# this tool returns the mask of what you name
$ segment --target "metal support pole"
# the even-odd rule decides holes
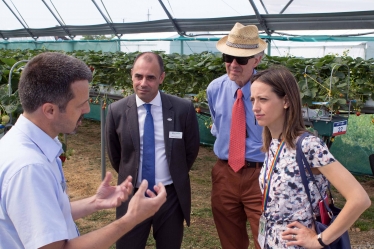
[[[12,74],[17,65],[21,63],[26,63],[29,61],[27,60],[23,60],[16,62],[11,68],[9,73],[8,84],[8,95],[11,96],[12,92],[11,82]]]
[[[8,95],[11,96],[12,94],[12,83],[11,85],[12,74],[17,65],[19,65],[21,63],[26,63],[29,61],[27,60],[22,60],[17,62],[11,67],[11,68],[9,72],[8,85]],[[12,124],[13,120],[12,121],[12,116],[11,114],[9,115],[10,119],[10,123]]]
[[[284,12],[289,6],[293,1],[294,0],[290,0],[286,5],[281,11],[279,14],[283,14]]]
[[[5,40],[9,39],[8,38],[3,36],[3,35],[0,31],[0,37]]]
[[[266,13],[267,14],[269,14],[262,0],[260,0],[260,2]]]
[[[101,161],[102,177],[102,181],[105,177],[106,172],[105,157],[105,110],[104,108],[101,108],[101,145]],[[103,100],[100,100],[100,106],[102,107],[103,105]]]
[[[27,24],[26,23],[24,24],[20,19],[5,1],[6,0],[3,0],[4,3],[16,18],[21,24],[29,35],[35,40],[39,39],[38,38],[38,37],[33,35],[33,34],[30,30],[28,26],[26,27]]]
[[[69,30],[66,27],[65,23],[62,22],[54,13],[50,8],[46,2],[44,1],[46,0],[42,0],[42,1],[48,9],[53,16],[63,29],[68,36],[72,39],[74,38],[74,36],[70,34]]]
[[[162,1],[163,0],[158,0],[165,13],[166,13],[169,19],[174,27],[174,28],[180,36],[184,36],[185,34],[185,32],[181,30],[175,19],[172,17],[170,13],[165,6]]]
[[[254,0],[249,0],[250,4],[252,5],[252,9],[254,10],[256,17],[260,25],[264,30],[267,34],[269,36],[271,36],[271,33],[267,26],[265,21],[260,14],[257,8],[255,2],[254,4]]]
[[[112,30],[113,34],[119,38],[123,35],[121,34],[119,34],[114,27],[112,21],[108,19],[105,15],[101,10],[95,1],[96,0],[92,0],[92,1],[104,19],[107,23],[110,29]]]

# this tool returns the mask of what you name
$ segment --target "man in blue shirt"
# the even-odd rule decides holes
[[[252,105],[250,101],[250,77],[257,71],[253,70],[260,62],[267,46],[266,42],[259,38],[257,27],[253,25],[244,26],[237,22],[228,35],[217,41],[217,49],[223,53],[223,59],[225,63],[227,73],[211,82],[207,89],[207,96],[213,124],[211,132],[216,138],[214,145],[214,152],[218,159],[212,170],[212,192],[211,201],[214,220],[223,249],[248,249],[249,241],[246,226],[247,219],[250,224],[256,248],[260,248],[257,240],[259,221],[261,214],[261,195],[258,178],[264,159],[264,154],[261,150],[262,144],[262,127],[257,124],[252,109]],[[231,122],[242,123],[243,132],[239,139],[233,136],[232,130],[237,130]],[[234,102],[241,100],[242,114],[232,119]],[[234,168],[234,161],[233,156],[240,162]],[[235,145],[239,140],[243,140],[241,144]],[[243,97],[236,100],[238,94]],[[242,154],[240,159],[235,155]]]
[[[108,248],[117,240],[139,223],[154,214],[166,200],[166,191],[162,183],[154,187],[155,193],[147,189],[146,180],[141,184],[137,193],[132,199],[129,205],[129,210],[123,217],[100,229],[81,236],[73,221],[99,210],[116,207],[127,200],[133,189],[131,176],[118,186],[110,186],[112,175],[108,173],[94,196],[70,203],[66,190],[66,184],[59,156],[62,152],[61,143],[57,140],[58,133],[71,133],[80,125],[83,115],[89,112],[89,83],[92,79],[92,74],[88,66],[78,59],[63,54],[50,52],[40,54],[29,61],[22,73],[19,85],[19,94],[24,112],[19,118],[14,126],[0,141],[0,248],[80,248]],[[151,198],[144,197],[145,191]]]

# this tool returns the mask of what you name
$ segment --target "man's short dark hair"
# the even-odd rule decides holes
[[[89,82],[92,80],[92,73],[86,64],[78,59],[61,53],[53,52],[46,52],[36,56],[28,62],[26,66],[22,72],[19,84],[19,94],[22,106],[25,112],[32,113],[45,103],[51,103],[56,104],[59,108],[64,113],[67,103],[75,97],[71,89],[71,84],[77,81],[86,80]]]
[[[133,66],[133,68],[135,64],[139,58],[145,59],[148,62],[152,62],[152,60],[156,57],[157,60],[160,68],[160,74],[162,74],[165,70],[164,71],[164,66],[162,57],[158,54],[153,52],[142,52],[137,55],[134,61]]]

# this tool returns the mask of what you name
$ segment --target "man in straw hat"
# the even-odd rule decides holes
[[[256,248],[260,248],[257,240],[259,221],[261,214],[261,194],[258,179],[265,155],[261,152],[262,142],[262,127],[257,124],[253,113],[250,98],[250,77],[256,73],[255,67],[259,64],[267,47],[267,43],[259,38],[257,26],[253,25],[245,26],[237,22],[228,35],[219,40],[216,46],[222,53],[227,73],[211,82],[207,89],[207,96],[213,123],[211,132],[216,138],[214,145],[214,152],[218,158],[212,170],[212,179],[213,183],[211,201],[214,220],[223,249],[248,249],[249,241],[246,226],[247,219],[250,224]]]

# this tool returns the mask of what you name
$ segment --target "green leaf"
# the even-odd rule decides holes
[[[337,85],[338,89],[339,88],[347,87],[347,83],[344,83]]]
[[[4,84],[5,85],[0,85],[0,98],[3,96],[7,96],[8,94],[8,86]]]
[[[167,64],[164,66],[168,69],[175,69],[176,68],[174,64]]]
[[[334,76],[340,78],[340,79],[344,79],[346,76],[346,74],[342,72],[338,71],[339,72],[334,73]]]
[[[317,68],[323,67],[322,66],[326,63],[323,62],[317,62],[313,65]]]
[[[337,103],[339,103],[341,105],[343,105],[347,103],[347,100],[346,99],[339,98],[337,99]]]
[[[326,78],[325,83],[324,81],[325,85],[329,86],[330,85],[330,81],[332,85],[337,84],[335,83],[339,82],[339,78],[337,77],[331,77],[333,78],[329,77],[331,78]]]
[[[340,63],[331,63],[330,65],[331,69],[335,71],[336,72],[339,68],[341,65]]]
[[[17,108],[19,104],[19,100],[18,100],[17,96],[13,95],[10,96],[6,95],[1,98],[1,104],[5,111],[9,114],[13,113]]]
[[[0,58],[1,61],[7,65],[11,67],[18,61],[12,58]]]

